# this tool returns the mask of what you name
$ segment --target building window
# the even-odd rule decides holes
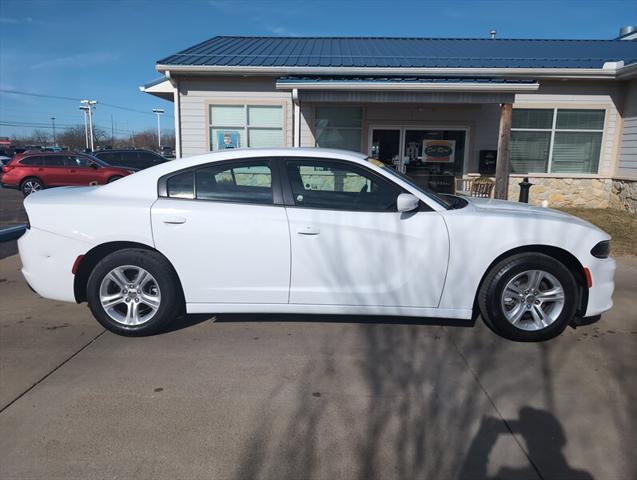
[[[210,105],[209,112],[210,150],[216,151],[231,148],[254,147],[283,147],[283,106],[277,105]]]
[[[334,148],[361,152],[362,115],[362,109],[359,107],[333,107],[317,107],[315,117],[315,135],[317,147],[328,148]]]
[[[513,109],[511,141],[511,173],[553,173],[596,174],[598,170],[605,114],[605,110],[561,109]]]

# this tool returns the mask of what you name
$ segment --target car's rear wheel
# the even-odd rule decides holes
[[[485,323],[502,336],[516,341],[543,341],[559,335],[574,318],[578,301],[578,288],[574,277],[567,267],[553,257],[539,253],[523,253],[506,258],[494,266],[487,275],[479,292],[479,305]]]
[[[98,263],[89,276],[87,287],[87,300],[92,313],[105,328],[120,335],[132,336],[149,335],[159,332],[184,311],[183,303],[177,278],[169,263],[158,253],[141,249],[125,249],[110,254]]]
[[[40,179],[34,177],[30,177],[23,180],[20,186],[21,191],[25,197],[35,192],[43,189],[44,185]]]

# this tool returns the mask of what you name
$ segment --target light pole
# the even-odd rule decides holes
[[[85,135],[86,149],[88,150],[89,146],[88,127],[88,113],[89,107],[83,105],[78,108],[84,112],[85,130]]]
[[[57,147],[56,133],[55,124],[55,117],[51,117],[52,122],[53,138],[54,146]]]
[[[81,100],[81,104],[85,105],[87,107],[88,119],[90,146],[91,151],[94,151],[94,137],[93,133],[92,114],[92,110],[97,103],[97,101],[93,100]]]
[[[152,110],[157,116],[157,123],[158,143],[158,147],[161,151],[161,143],[160,122],[160,116],[164,114],[166,110],[157,108]]]

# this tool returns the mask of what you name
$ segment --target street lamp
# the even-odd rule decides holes
[[[54,146],[57,147],[56,133],[55,124],[55,117],[51,117],[53,134],[53,138]]]
[[[87,106],[80,106],[79,109],[84,112],[85,128],[85,138],[86,148],[88,151],[89,147],[88,124],[88,113],[89,107]]]
[[[160,116],[164,114],[166,110],[157,108],[152,110],[157,116],[157,124],[158,142],[158,146],[161,151],[161,142],[160,121]]]
[[[85,113],[88,113],[88,122],[90,143],[90,147],[91,151],[94,151],[94,140],[92,118],[92,111],[94,107],[98,102],[94,100],[88,100],[84,99],[79,102],[86,108],[81,107],[79,108],[85,110]],[[88,147],[88,141],[87,143],[87,149]]]

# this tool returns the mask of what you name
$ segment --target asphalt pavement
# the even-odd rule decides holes
[[[559,338],[542,344],[523,344],[502,340],[479,322],[474,327],[446,326],[436,320],[408,321],[399,318],[284,316],[203,316],[181,319],[172,331],[149,338],[123,338],[104,331],[92,318],[86,306],[43,300],[28,290],[19,273],[19,258],[13,255],[0,261],[0,477],[4,479],[325,479],[570,479],[629,480],[637,477],[637,258],[620,258],[614,308],[595,324],[568,330]]]

